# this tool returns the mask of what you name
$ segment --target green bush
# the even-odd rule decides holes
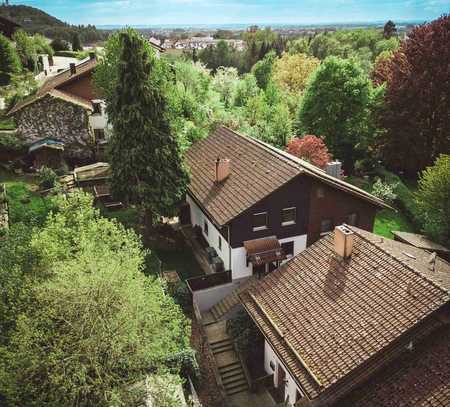
[[[377,173],[383,178],[385,182],[396,185],[394,192],[396,196],[395,202],[401,211],[405,213],[409,220],[415,224],[416,226],[420,225],[418,209],[416,201],[414,194],[397,175],[383,169],[377,171]]]
[[[26,148],[26,143],[25,145],[24,141],[17,137],[17,135],[13,133],[5,133],[1,135],[0,136],[0,151],[18,151],[22,150]]]
[[[45,166],[44,166],[40,169],[39,174],[39,185],[41,189],[49,189],[55,187],[57,183],[58,177],[54,170]]]
[[[372,187],[372,194],[385,202],[389,204],[392,204],[397,197],[397,196],[394,192],[394,191],[397,186],[398,185],[394,184],[385,183],[378,178]]]

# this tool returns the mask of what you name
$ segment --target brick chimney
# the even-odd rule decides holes
[[[76,73],[76,65],[75,63],[71,63],[69,64],[70,70],[71,75],[75,75]]]
[[[334,246],[335,252],[340,258],[346,259],[350,257],[353,249],[354,235],[353,231],[346,226],[342,225],[335,227],[334,240]]]
[[[226,179],[227,179],[230,174],[230,159],[222,159],[218,157],[215,163],[215,181],[216,183],[220,183]]]

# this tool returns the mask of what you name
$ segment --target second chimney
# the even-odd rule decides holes
[[[335,253],[342,258],[346,259],[350,257],[353,249],[354,235],[353,231],[344,225],[335,227],[334,240],[334,245]]]
[[[77,74],[76,73],[76,64],[74,63],[70,63],[69,65],[70,67],[70,71],[71,75]]]
[[[215,164],[215,183],[219,183],[227,179],[230,174],[230,159],[221,159],[218,157]]]

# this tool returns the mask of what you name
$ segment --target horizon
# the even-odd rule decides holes
[[[223,0],[154,0],[150,2],[143,0],[98,0],[94,1],[80,0],[53,1],[49,0],[27,0],[25,1],[10,1],[10,5],[25,5],[38,8],[55,17],[70,24],[93,24],[99,27],[117,27],[128,26],[144,28],[159,27],[171,28],[180,27],[209,27],[222,28],[228,26],[246,26],[250,25],[273,26],[350,25],[359,24],[380,24],[388,20],[392,20],[397,23],[420,23],[430,21],[450,11],[450,0],[409,0],[405,1],[369,0],[324,0],[320,2],[313,0],[281,0],[244,0],[240,2],[234,0],[227,3]]]

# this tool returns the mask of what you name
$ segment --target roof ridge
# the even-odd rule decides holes
[[[256,145],[262,148],[266,151],[287,163],[293,167],[299,169],[300,173],[307,173],[315,177],[320,178],[323,182],[328,183],[336,184],[370,200],[374,203],[381,205],[387,208],[393,209],[383,201],[370,193],[356,186],[338,178],[336,178],[330,175],[323,170],[306,161],[295,156],[269,144],[252,136],[247,136],[239,133],[223,125],[221,127],[231,132],[235,135],[241,138],[249,141],[254,145]]]
[[[248,136],[240,133],[227,127],[223,125],[221,127],[239,137],[244,140],[249,142],[254,145],[258,145],[258,146],[263,148],[272,155],[276,156],[282,159],[293,167],[298,169],[298,165],[295,164],[290,158],[280,154],[278,151],[283,151],[276,148],[252,136]]]
[[[423,273],[406,262],[397,257],[391,253],[384,247],[375,241],[371,240],[360,233],[352,227],[348,225],[345,225],[348,227],[356,234],[362,239],[370,244],[372,244],[389,256],[391,258],[398,262],[402,265],[411,270],[412,272],[420,277],[442,292],[450,296],[450,290],[446,289],[436,282],[432,280],[425,275]],[[372,233],[373,235],[378,237],[381,239],[385,239],[384,237],[376,235]]]

